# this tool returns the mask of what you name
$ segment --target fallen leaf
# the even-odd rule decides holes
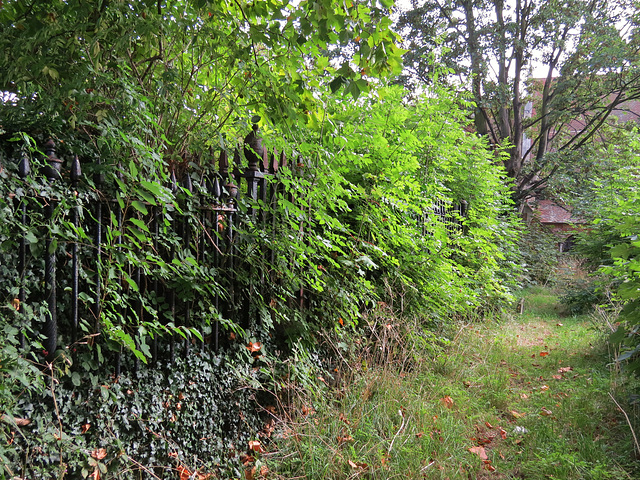
[[[548,356],[549,354],[549,352],[543,351],[538,354],[542,357]]]
[[[500,434],[502,439],[506,439],[507,435],[506,431],[503,429],[499,427],[498,426],[498,430]]]
[[[261,347],[261,343],[259,342],[251,342],[246,348],[252,353],[254,353],[260,351]]]
[[[486,454],[484,447],[480,446],[475,446],[477,447],[472,447],[467,450],[472,453],[477,455],[480,459],[484,460],[488,460],[488,456]]]
[[[486,461],[484,467],[485,469],[491,472],[494,472],[496,470],[495,467],[492,466],[489,461]]]
[[[265,451],[260,441],[256,440],[253,440],[248,442],[249,448],[251,450],[260,453],[264,453]]]
[[[493,427],[489,422],[485,422],[485,426],[487,426],[487,428],[492,429],[493,429]]]
[[[245,480],[254,480],[255,476],[256,468],[256,466],[251,467],[253,468],[247,469],[245,471]]]
[[[353,462],[352,460],[348,460],[348,464],[354,469],[366,470],[369,468],[368,464],[361,462]]]
[[[513,410],[509,412],[513,417],[517,419],[517,418],[521,418],[525,416],[527,414],[523,413],[520,413],[516,411]]]
[[[545,391],[549,389],[549,386],[545,384],[546,385],[542,385],[540,388],[541,391]]]
[[[552,412],[546,408],[544,407],[542,407],[541,410],[540,415],[545,416],[551,416],[552,414]]]
[[[449,396],[447,395],[440,400],[443,405],[447,408],[451,409],[453,407],[454,403],[453,399]]]
[[[520,395],[522,399],[528,399],[529,397],[529,395],[523,393]]]
[[[556,325],[561,327],[564,325],[562,323],[557,323]]]
[[[92,457],[98,460],[101,460],[105,458],[107,453],[105,448],[100,448],[91,452],[91,457]]]
[[[190,479],[192,475],[190,471],[185,467],[181,465],[179,465],[176,469],[179,473],[179,480],[188,480]]]
[[[341,445],[344,443],[349,443],[354,441],[354,439],[352,436],[348,435],[344,436],[338,436],[337,439],[339,444]]]
[[[312,408],[314,407],[309,407],[305,405],[302,408],[302,414],[306,416],[315,414],[317,412]]]
[[[552,375],[552,379],[553,378],[557,380],[561,380],[562,379],[562,375]]]
[[[562,367],[558,369],[558,373],[566,373],[573,370],[572,367],[568,366],[569,367]]]

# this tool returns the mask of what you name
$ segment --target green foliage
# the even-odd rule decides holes
[[[559,258],[559,251],[557,243],[558,237],[547,230],[534,219],[523,231],[519,244],[522,262],[523,262],[523,280],[524,286],[539,285],[545,285],[553,281],[553,274],[558,264]]]
[[[4,464],[13,475],[32,478],[62,478],[67,475],[77,478],[86,478],[99,468],[101,478],[151,478],[153,474],[173,478],[178,467],[231,476],[240,477],[241,463],[239,459],[262,425],[254,399],[254,391],[248,387],[247,378],[258,378],[243,352],[243,345],[235,351],[219,357],[207,351],[196,351],[163,369],[144,369],[137,373],[126,373],[115,379],[94,362],[91,355],[80,356],[76,362],[87,366],[65,372],[51,369],[46,377],[49,389],[32,394],[25,392],[18,400],[21,411],[31,419],[31,425],[16,430],[12,452],[6,454]]]
[[[224,459],[227,447],[241,453],[258,427],[251,396],[285,377],[289,357],[314,362],[320,331],[354,332],[366,312],[384,303],[393,311],[423,315],[427,324],[446,323],[449,316],[470,316],[508,304],[517,266],[511,256],[516,237],[502,171],[483,141],[465,132],[464,110],[452,92],[438,87],[409,102],[400,88],[384,88],[373,78],[399,71],[398,50],[387,14],[388,2],[166,2],[101,2],[96,5],[74,0],[25,3],[10,0],[0,6],[0,89],[7,92],[0,106],[0,250],[0,304],[5,306],[10,370],[4,378],[7,415],[30,415],[34,425],[4,453],[30,478],[85,476],[99,470],[102,477],[126,478],[174,466],[240,476]],[[267,177],[273,195],[254,198],[241,194],[237,203],[223,192],[224,206],[208,181],[216,177],[211,151],[224,150],[231,158],[248,130],[249,119],[260,124],[266,149],[283,151],[290,164]],[[42,271],[46,252],[58,258],[58,317],[61,321],[55,361],[37,370],[25,359],[43,360],[41,328],[48,314]],[[55,136],[59,155],[68,165],[77,153],[84,175],[72,186],[65,164],[62,177],[50,182],[42,173],[48,161],[40,150],[48,136]],[[80,317],[76,337],[68,321],[72,310],[71,259],[75,243],[79,249]],[[169,367],[161,350],[157,370],[135,370],[153,358],[156,346],[174,346],[179,358]],[[18,159],[25,157],[31,161],[31,173],[23,180],[18,174]],[[18,248],[23,237],[27,245],[27,266],[22,278]],[[102,239],[99,250],[95,243],[98,203],[102,209]],[[224,347],[214,356],[207,345],[218,330]],[[110,379],[105,366],[120,361],[126,373]],[[11,305],[22,287],[26,300],[17,314]],[[16,349],[16,328],[25,330],[25,350]],[[245,346],[260,342],[260,355],[251,356]],[[429,334],[415,335],[415,342],[429,346]],[[233,243],[223,231],[230,226],[234,215]],[[244,177],[229,178],[244,192]],[[235,167],[243,169],[247,161],[240,152]],[[174,292],[180,303],[172,308],[168,292]],[[341,65],[332,53],[344,46]],[[51,219],[44,214],[45,201],[52,205]],[[343,87],[347,98],[329,96]],[[462,203],[468,207],[457,215],[452,209]],[[442,205],[449,218],[435,214]],[[299,373],[309,381],[312,368]],[[188,177],[194,191],[182,186]]]
[[[327,105],[322,143],[330,150],[333,170],[340,172],[349,184],[342,190],[349,209],[341,216],[343,224],[350,226],[355,244],[366,256],[354,258],[355,263],[369,263],[373,268],[370,277],[379,298],[399,311],[431,311],[435,317],[441,314],[466,314],[492,303],[497,305],[508,298],[509,283],[504,284],[500,275],[516,268],[514,264],[498,266],[503,259],[502,248],[515,238],[513,227],[501,217],[507,206],[502,171],[496,167],[481,140],[464,132],[464,113],[447,90],[437,88],[406,103],[400,88],[383,89],[356,106],[335,102]],[[464,214],[450,212],[448,220],[435,214],[438,205],[445,205],[449,212],[462,203],[466,209]]]
[[[623,302],[621,318],[624,322],[611,339],[617,343],[622,343],[627,349],[620,355],[619,360],[633,360],[629,366],[630,370],[637,371],[640,366],[640,362],[636,355],[640,351],[636,333],[640,324],[640,243],[638,239],[640,194],[638,189],[640,149],[637,130],[627,133],[627,145],[619,156],[614,157],[617,168],[610,169],[601,179],[595,180],[592,188],[594,201],[591,206],[595,226],[594,231],[587,233],[582,243],[584,251],[592,253],[592,259],[602,264],[598,271],[605,276],[601,288],[610,288],[614,294],[613,299]],[[607,258],[601,260],[603,249],[607,254]]]

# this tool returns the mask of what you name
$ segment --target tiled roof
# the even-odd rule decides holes
[[[541,200],[535,203],[532,207],[539,217],[541,223],[546,224],[564,224],[583,223],[582,219],[573,216],[569,209],[550,200]]]

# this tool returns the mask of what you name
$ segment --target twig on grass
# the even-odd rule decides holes
[[[632,425],[628,416],[626,412],[625,411],[615,399],[611,393],[609,392],[608,394],[613,401],[621,412],[622,412],[629,426],[634,440],[635,448],[637,453],[640,454],[640,445]]]
[[[387,454],[387,456],[389,456],[395,441],[398,436],[404,428],[405,426],[405,417],[404,413],[402,409],[399,409],[398,412],[399,414],[402,418],[402,423],[399,429],[395,435],[389,447]]]

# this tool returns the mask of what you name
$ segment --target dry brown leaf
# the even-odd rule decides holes
[[[453,399],[449,396],[447,395],[440,400],[443,405],[447,408],[451,409],[453,407],[454,403]]]
[[[512,410],[509,413],[515,418],[521,418],[525,416],[527,414],[523,413],[520,413],[516,411]]]
[[[541,391],[545,391],[549,389],[549,386],[545,384],[546,385],[542,385],[540,388]]]
[[[353,462],[352,460],[348,460],[348,463],[353,469],[366,470],[369,468],[368,464],[367,464],[363,462]]]
[[[253,440],[248,442],[249,448],[251,450],[260,453],[264,453],[265,451],[260,441],[256,440]]]
[[[549,352],[545,351],[543,351],[538,354],[542,357],[548,356],[549,354]]]
[[[562,375],[552,375],[552,379],[553,378],[557,380],[561,380],[563,378]]]
[[[107,453],[105,448],[100,448],[91,452],[91,457],[92,457],[98,460],[101,460],[105,458]]]
[[[344,443],[349,443],[354,441],[354,439],[352,436],[348,435],[344,436],[338,436],[337,439],[339,444],[341,445]]]
[[[253,468],[247,469],[245,471],[245,480],[254,480],[256,471],[257,470],[255,466],[251,467]]]
[[[544,407],[542,407],[541,410],[540,415],[545,416],[550,416],[552,415],[552,411]]]
[[[573,370],[573,368],[569,366],[567,367],[562,367],[558,369],[558,373],[566,373]]]
[[[259,342],[251,342],[246,348],[252,353],[254,353],[260,351],[261,347],[261,343]]]
[[[484,460],[488,460],[488,457],[483,446],[477,446],[476,447],[472,447],[467,450],[472,453],[477,455],[480,459]]]

